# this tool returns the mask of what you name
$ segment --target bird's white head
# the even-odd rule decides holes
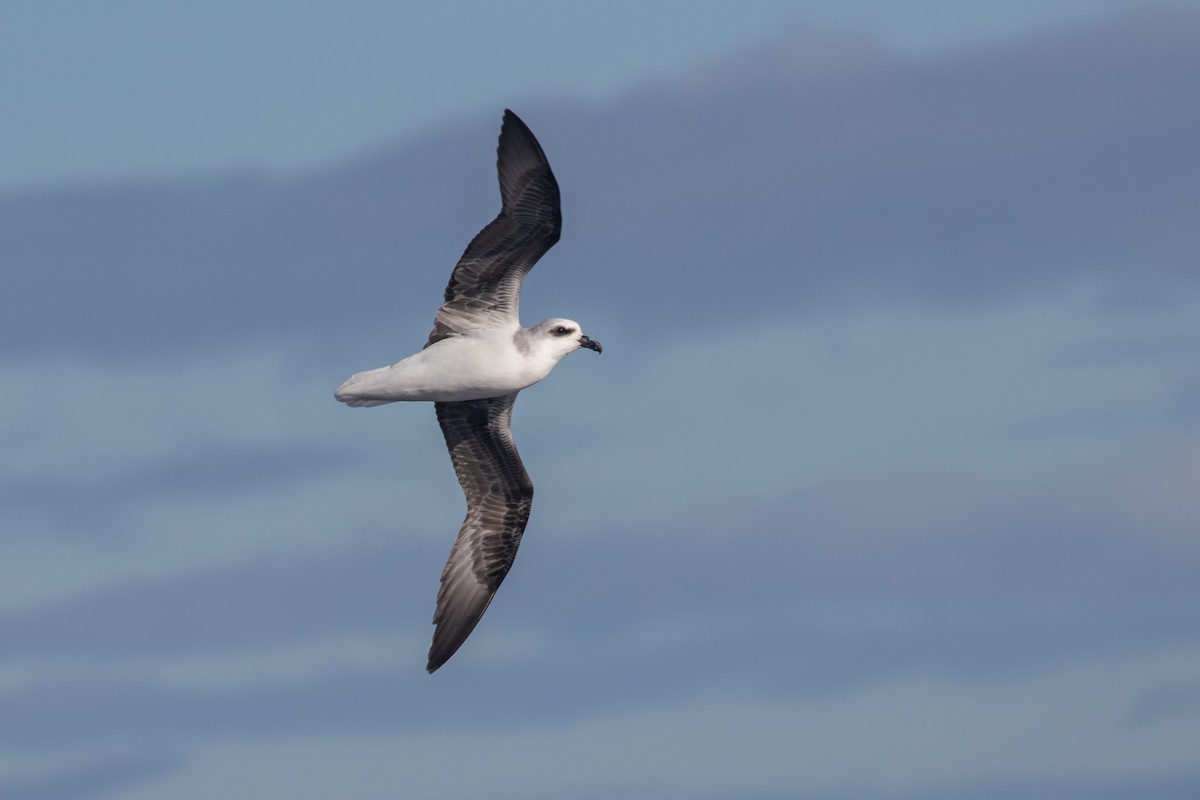
[[[551,357],[556,362],[577,349],[586,348],[601,353],[602,345],[582,333],[581,327],[576,321],[560,318],[551,318],[539,323],[528,330],[528,343],[539,352]]]

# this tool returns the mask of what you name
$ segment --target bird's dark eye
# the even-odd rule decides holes
[[[567,335],[574,330],[565,326],[558,326],[552,330],[553,335],[558,336],[563,336]]]

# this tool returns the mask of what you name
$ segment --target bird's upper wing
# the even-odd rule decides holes
[[[559,188],[541,146],[527,126],[511,110],[506,110],[499,139],[497,165],[502,201],[502,211],[469,244],[455,268],[445,291],[444,302],[438,312],[426,346],[444,338],[478,327],[517,321],[520,286],[525,276],[543,254],[559,240],[561,229],[561,217]]]
[[[513,562],[531,510],[533,486],[516,449],[510,430],[511,413],[516,393],[498,397],[467,401],[435,403],[437,417],[467,503],[467,514],[442,573],[433,622],[436,626],[426,668],[431,673],[448,661],[476,626]]]

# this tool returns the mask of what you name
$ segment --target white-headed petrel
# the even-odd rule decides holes
[[[519,319],[519,292],[525,275],[561,236],[560,191],[541,146],[524,122],[506,109],[498,144],[498,171],[502,202],[501,213],[470,242],[452,273],[429,338],[421,351],[392,365],[355,374],[336,390],[336,399],[351,406],[374,406],[397,401],[432,401],[467,503],[467,514],[442,573],[433,622],[436,626],[426,666],[430,674],[444,664],[460,647],[478,623],[513,562],[531,511],[533,487],[509,431],[511,412],[519,391],[545,378],[563,357],[583,347],[600,353],[602,345],[583,334],[577,322],[556,317],[523,329]]]

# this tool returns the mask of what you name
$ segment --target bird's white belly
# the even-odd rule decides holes
[[[398,401],[422,401],[449,402],[487,398],[513,393],[541,380],[550,370],[542,371],[522,357],[510,340],[478,341],[463,336],[441,341],[395,364],[355,374],[336,391],[337,400],[355,406],[369,406]]]

